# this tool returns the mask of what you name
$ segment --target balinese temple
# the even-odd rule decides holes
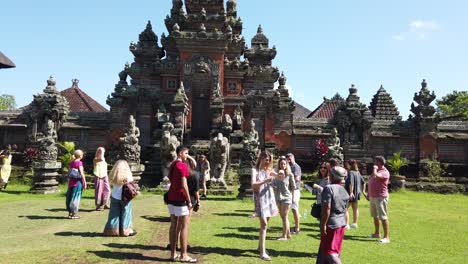
[[[141,160],[146,166],[144,177],[158,177],[159,159],[159,145],[164,124],[170,122],[174,125],[173,133],[184,144],[191,146],[195,153],[205,152],[212,138],[220,132],[231,141],[231,164],[235,164],[242,147],[241,141],[246,128],[253,121],[259,136],[260,148],[272,149],[278,154],[293,152],[304,165],[309,159],[316,140],[329,138],[333,130],[337,130],[345,159],[353,158],[363,161],[371,161],[374,155],[392,156],[393,152],[400,151],[415,164],[425,158],[436,158],[468,172],[468,120],[440,120],[434,117],[435,110],[433,106],[435,95],[430,92],[426,81],[415,89],[414,102],[411,106],[412,116],[407,121],[402,119],[391,95],[381,85],[368,105],[360,100],[358,87],[352,84],[345,98],[337,94],[324,100],[316,109],[312,111],[294,102],[286,86],[287,76],[273,63],[278,51],[268,38],[267,33],[275,30],[258,26],[256,35],[248,37],[242,35],[243,21],[238,15],[236,0],[172,0],[172,7],[164,21],[167,32],[158,36],[150,21],[145,25],[136,42],[131,42],[129,48],[134,57],[133,61],[124,65],[113,91],[107,98],[108,111],[83,92],[76,81],[61,94],[69,101],[70,113],[58,132],[59,141],[75,141],[79,147],[93,154],[97,146],[105,146],[111,149],[123,135],[128,125],[130,114],[134,117],[140,133]],[[27,107],[16,111],[0,112],[0,143],[27,146],[26,123]]]

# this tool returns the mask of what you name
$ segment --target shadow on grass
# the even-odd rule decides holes
[[[129,260],[153,261],[162,262],[169,262],[170,260],[171,259],[166,259],[155,257],[146,256],[140,253],[126,252],[122,252],[102,251],[88,251],[86,252],[94,254],[97,256],[104,259],[111,259],[120,260],[124,259]]]
[[[214,196],[209,197],[211,196],[208,197],[203,200],[212,201],[231,201],[238,200],[234,197],[230,197]]]
[[[170,218],[171,217],[155,216],[140,216],[143,218],[150,221],[157,222],[165,223],[165,222],[169,223],[171,221]]]
[[[151,250],[159,250],[163,251],[167,249],[164,247],[153,245],[149,245],[131,244],[127,244],[113,243],[109,243],[107,244],[102,244],[105,246],[113,248],[126,249],[132,249]]]
[[[193,253],[202,255],[213,254],[227,255],[235,257],[258,257],[258,250],[245,250],[232,248],[212,247],[208,247],[196,246],[191,249]],[[269,255],[273,257],[277,256],[297,258],[312,258],[316,257],[316,253],[305,252],[283,251],[268,249]]]
[[[255,227],[223,227],[223,229],[233,230],[237,230],[238,232],[249,233],[254,233],[258,236],[259,228]],[[273,232],[282,231],[282,228],[277,226],[272,226],[274,227],[269,227],[268,230],[269,232]]]
[[[103,233],[93,232],[58,232],[53,235],[60,236],[73,236],[90,237],[104,237]]]
[[[306,226],[319,228],[320,227],[319,222],[311,222],[313,223],[307,222],[301,222],[301,225]]]
[[[249,213],[249,215],[255,212],[253,211],[255,210],[233,210],[236,212],[244,212]]]
[[[33,194],[29,191],[25,191],[15,190],[4,190],[0,191],[2,193],[13,194],[17,195],[26,194]]]
[[[63,208],[53,208],[51,209],[43,209],[50,212],[68,212],[67,209]],[[79,212],[93,212],[97,210],[94,209],[79,209]]]
[[[369,238],[366,236],[359,236],[345,235],[344,238],[344,240],[362,241],[367,242],[374,242],[377,240],[374,238]]]
[[[32,220],[36,220],[53,219],[68,219],[68,217],[66,216],[45,216],[31,215],[28,215],[24,216],[17,216],[20,218],[26,218]]]
[[[247,217],[251,215],[251,212],[250,214],[246,213],[213,213],[213,215],[220,216],[226,216],[243,217]]]

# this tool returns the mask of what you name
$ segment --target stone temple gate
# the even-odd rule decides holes
[[[272,46],[261,25],[249,43],[242,35],[243,22],[237,13],[237,0],[173,0],[171,9],[165,20],[167,32],[158,37],[149,21],[138,37],[138,41],[130,43],[129,50],[134,56],[133,62],[127,63],[119,74],[119,80],[107,100],[110,112],[101,107],[78,88],[77,83],[63,94],[70,104],[70,112],[57,129],[58,141],[74,141],[81,148],[91,153],[99,146],[115,149],[126,131],[130,120],[134,120],[139,131],[140,158],[145,167],[142,178],[158,182],[162,179],[161,157],[170,155],[162,154],[161,141],[163,137],[169,142],[178,142],[191,146],[195,153],[208,153],[212,142],[215,137],[224,143],[224,136],[229,142],[228,166],[235,164],[250,164],[251,160],[241,160],[259,149],[271,149],[280,154],[292,152],[306,165],[317,139],[328,139],[337,129],[345,159],[355,158],[365,161],[376,155],[392,156],[393,152],[403,150],[402,155],[412,160],[416,165],[422,159],[435,155],[442,162],[451,164],[466,172],[468,161],[468,121],[456,118],[441,120],[433,117],[435,111],[431,105],[436,96],[430,93],[426,80],[416,89],[411,118],[403,121],[391,96],[382,86],[378,90],[368,106],[360,101],[357,87],[352,85],[346,99],[338,95],[325,99],[313,112],[293,101],[286,86],[286,77],[273,63],[277,53],[276,47]],[[0,112],[0,139],[2,144],[17,144],[20,149],[28,145],[30,106],[18,110]],[[258,144],[251,143],[245,137],[248,133],[258,140]],[[79,98],[82,107],[73,108]],[[71,94],[79,95],[69,99]],[[255,133],[250,130],[255,125]],[[42,127],[46,124],[36,124]]]

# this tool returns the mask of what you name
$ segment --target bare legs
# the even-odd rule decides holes
[[[353,212],[353,223],[356,227],[358,223],[359,212],[358,207],[358,203],[356,202],[351,202],[348,204],[348,208],[346,214],[346,224],[348,225],[350,224],[349,217],[349,210],[348,210],[351,205]]]
[[[264,217],[259,217],[260,222],[259,241],[259,252],[261,257],[264,258],[269,258],[268,254],[266,252],[265,244],[267,228],[268,220],[268,218]]]
[[[280,204],[280,214],[282,221],[283,227],[283,231],[282,236],[278,239],[285,240],[289,239],[291,238],[290,231],[290,225],[288,217],[289,207],[290,209],[290,204]]]
[[[300,231],[300,216],[298,210],[294,209],[292,209],[293,217],[294,217],[295,225],[294,231],[296,232]]]
[[[384,220],[381,220],[384,232],[384,239],[389,239],[389,220],[388,219]],[[375,231],[373,235],[376,238],[380,237],[380,232],[379,228],[380,226],[380,222],[378,218],[376,217],[374,217],[374,223]]]
[[[357,202],[352,202],[351,205],[353,212],[353,224],[358,224],[358,219],[359,215],[358,204]]]
[[[207,192],[206,181],[203,177],[202,182],[203,196],[204,197],[206,197]]]
[[[180,259],[188,259],[190,258],[187,253],[187,245],[189,230],[190,215],[180,216],[171,215],[171,224],[169,232],[169,236],[171,253],[171,259],[176,259],[176,252],[177,240],[180,236],[181,254]]]

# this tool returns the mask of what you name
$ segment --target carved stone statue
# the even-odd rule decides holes
[[[223,135],[228,137],[232,131],[233,129],[233,122],[229,114],[225,114],[224,117],[221,129],[223,133]]]
[[[56,131],[54,127],[54,122],[50,119],[48,119],[46,124],[45,125],[42,135],[40,133],[37,140],[39,144],[39,151],[38,160],[47,161],[56,161],[57,159],[58,150],[55,144],[56,143],[57,135]]]
[[[233,130],[241,130],[242,128],[243,120],[244,122],[243,112],[240,106],[238,105],[236,109],[234,110],[233,123]]]
[[[129,126],[125,132],[124,136],[119,139],[119,159],[124,159],[130,162],[136,163],[140,163],[140,156],[141,146],[138,145],[139,140],[140,132],[136,124],[135,118],[131,114],[129,117]]]
[[[227,186],[224,179],[224,175],[226,170],[229,156],[230,145],[228,139],[224,137],[222,133],[218,133],[218,135],[212,139],[210,146],[210,161],[211,169],[210,167],[211,175],[211,183],[219,183],[223,188],[227,188]]]
[[[163,174],[163,178],[168,177],[168,170],[170,165],[177,157],[176,149],[180,144],[176,136],[171,134],[174,127],[171,123],[168,122],[163,125],[163,134],[160,143],[161,165]]]
[[[198,62],[195,63],[196,69],[197,72],[202,73],[208,73],[210,70],[209,64],[206,62],[204,57],[200,57]]]
[[[342,162],[344,159],[343,155],[342,153],[343,149],[340,145],[340,141],[337,130],[336,128],[333,128],[330,139],[329,137],[326,142],[328,147],[328,157],[336,159]]]
[[[250,143],[248,144],[253,144],[256,142],[258,148],[259,142],[259,137],[258,133],[255,128],[255,122],[252,120],[251,120],[248,128],[244,135],[244,141],[248,141]]]

